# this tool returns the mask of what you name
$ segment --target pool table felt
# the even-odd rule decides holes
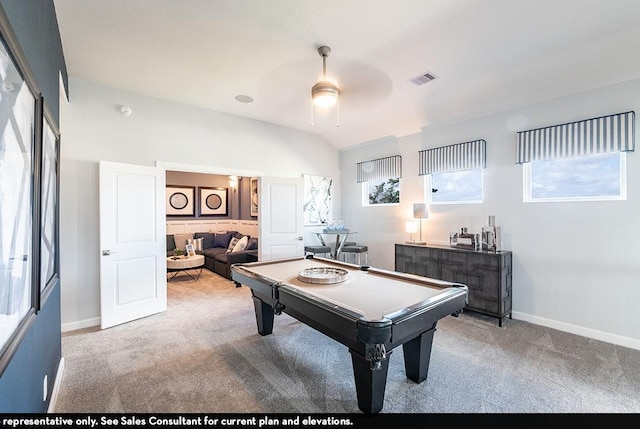
[[[356,267],[336,266],[347,270],[349,275],[346,281],[333,284],[317,284],[300,281],[297,276],[300,271],[307,268],[320,267],[331,267],[335,265],[312,259],[302,259],[283,262],[258,264],[251,267],[251,271],[256,274],[284,284],[360,314],[368,320],[381,320],[386,316],[431,298],[441,293],[443,288],[427,286],[418,281],[402,280],[361,270]]]

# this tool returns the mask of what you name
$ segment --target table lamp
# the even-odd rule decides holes
[[[418,232],[418,226],[417,222],[413,221],[406,221],[405,224],[405,232],[409,233],[410,235],[410,241],[405,242],[408,244],[414,244],[415,242],[412,237],[411,234]]]
[[[426,245],[426,241],[422,241],[422,219],[428,218],[427,204],[423,203],[413,203],[413,216],[415,219],[419,219],[420,225],[419,232],[420,230],[420,237],[418,242],[414,242],[413,244]]]

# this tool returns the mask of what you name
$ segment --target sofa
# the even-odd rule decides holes
[[[194,245],[196,253],[204,256],[205,264],[205,268],[228,279],[231,279],[231,265],[238,263],[254,262],[258,260],[258,239],[241,233],[237,231],[228,231],[224,232],[204,232],[177,234],[168,234],[166,240],[167,257],[175,254],[175,249],[179,249],[184,252],[187,244],[192,243]]]

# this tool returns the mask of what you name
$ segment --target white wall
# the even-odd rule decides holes
[[[440,127],[425,127],[421,133],[400,138],[388,137],[341,152],[342,186],[342,217],[348,227],[358,231],[357,241],[369,245],[369,263],[380,268],[394,269],[394,243],[407,241],[410,237],[404,231],[404,222],[412,217],[411,204],[424,201],[422,177],[418,177],[418,150],[480,139],[487,140],[487,165],[484,175],[484,202],[480,204],[430,206],[430,218],[423,223],[423,234],[429,242],[448,242],[449,233],[465,226],[472,232],[479,232],[487,214],[494,214],[503,232],[503,248],[513,251],[513,310],[515,318],[634,348],[640,349],[640,323],[637,315],[640,301],[640,146],[627,157],[628,197],[626,201],[558,203],[523,203],[522,166],[516,164],[516,131],[634,110],[640,117],[640,79],[629,82]],[[398,154],[403,156],[403,176],[401,180],[401,204],[395,207],[361,207],[361,187],[356,183],[355,168],[357,162]]]
[[[262,172],[264,176],[283,177],[299,177],[303,174],[325,175],[334,178],[334,212],[339,213],[340,176],[337,150],[319,136],[266,123],[191,107],[133,93],[100,86],[89,82],[70,79],[69,104],[61,103],[61,185],[60,206],[62,322],[63,331],[100,324],[99,288],[98,161],[103,160],[152,166],[158,162],[191,165]],[[128,104],[134,112],[127,118],[119,113],[119,105]]]

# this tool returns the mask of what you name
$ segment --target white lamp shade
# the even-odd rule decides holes
[[[405,232],[408,233],[416,233],[418,230],[418,226],[417,222],[413,221],[406,221],[405,226]]]
[[[414,204],[413,205],[413,217],[417,219],[421,219],[428,218],[428,214],[427,205],[424,203],[416,203]]]

